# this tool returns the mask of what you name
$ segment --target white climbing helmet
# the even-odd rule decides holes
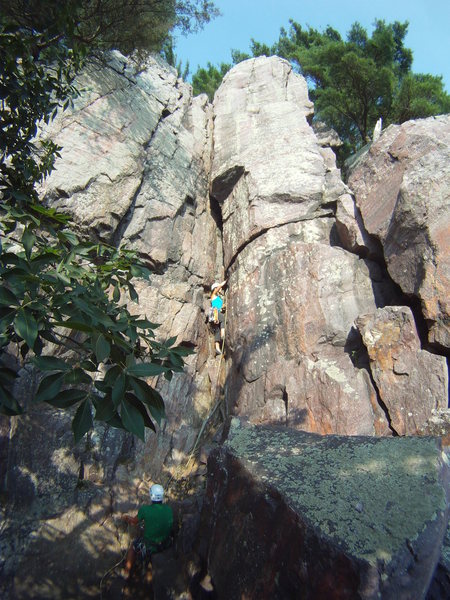
[[[212,292],[213,291],[218,287],[220,287],[221,284],[218,282],[214,282],[211,287]]]
[[[150,487],[150,498],[152,502],[162,502],[164,498],[164,490],[162,486],[158,484],[155,484]]]

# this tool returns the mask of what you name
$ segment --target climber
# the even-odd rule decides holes
[[[215,337],[215,346],[216,354],[222,354],[221,342],[222,342],[225,336],[225,317],[222,311],[224,307],[224,301],[222,295],[222,290],[226,283],[225,279],[222,283],[216,282],[211,286],[211,305],[209,321],[214,325],[215,331],[214,333]]]
[[[141,559],[142,563],[146,566],[151,561],[151,557],[155,552],[159,552],[169,547],[172,538],[173,528],[173,512],[171,507],[167,504],[163,504],[164,494],[164,489],[160,484],[155,484],[150,487],[150,495],[151,505],[146,504],[140,507],[136,517],[126,515],[122,515],[122,520],[133,525],[141,525],[143,531],[141,536],[134,540],[129,549],[126,557],[125,570],[127,577],[129,577],[137,556]]]

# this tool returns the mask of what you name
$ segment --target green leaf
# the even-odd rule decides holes
[[[135,302],[137,302],[139,298],[137,293],[134,287],[131,283],[128,283],[128,288],[131,300],[132,300]]]
[[[95,346],[95,354],[98,362],[102,362],[108,358],[110,354],[111,348],[109,343],[103,335],[104,334],[100,334],[97,339]]]
[[[115,413],[112,418],[108,419],[107,423],[111,426],[117,428],[121,429],[125,431],[128,431],[125,427],[123,423],[121,418],[118,413]]]
[[[121,373],[117,378],[112,389],[112,396],[111,394],[113,404],[116,409],[123,399],[126,388],[126,383],[127,379],[124,373]]]
[[[111,388],[113,387],[114,383],[119,375],[123,372],[120,366],[116,364],[112,366],[112,367],[108,369],[104,377],[104,381],[107,386]]]
[[[88,431],[92,428],[93,424],[90,402],[86,400],[79,406],[72,422],[72,428],[74,435],[75,441],[76,445]]]
[[[144,422],[144,426],[151,429],[156,432],[156,428],[149,415],[144,405],[137,397],[132,394],[126,394],[126,398],[140,413],[143,418]]]
[[[39,356],[32,359],[33,364],[41,370],[44,371],[68,371],[71,367],[66,362],[61,359],[51,356]]]
[[[77,384],[81,383],[88,384],[92,383],[91,377],[81,368],[78,367],[65,374],[64,383],[69,385],[73,384]]]
[[[6,306],[19,306],[20,303],[14,293],[7,288],[3,284],[0,288],[0,304]]]
[[[22,234],[22,243],[24,247],[26,256],[29,260],[30,259],[33,247],[35,243],[36,239],[36,237],[32,230],[29,227],[24,230],[23,236]]]
[[[170,338],[164,342],[163,346],[167,348],[171,347],[175,342],[177,338],[177,336],[175,336]]]
[[[184,363],[182,357],[176,354],[171,352],[170,355],[170,364],[174,371],[181,372],[183,371]]]
[[[0,384],[0,405],[1,409],[0,412],[9,416],[17,415],[23,413],[22,409],[16,400],[9,391]]]
[[[84,332],[91,332],[94,330],[93,327],[81,322],[75,321],[70,319],[65,321],[56,321],[52,323],[56,326],[61,326],[72,330]]]
[[[97,389],[104,394],[108,393],[110,390],[110,386],[109,386],[103,381],[95,381],[94,384],[95,388]]]
[[[186,356],[191,355],[195,353],[195,348],[187,346],[180,345],[173,348],[171,348],[171,353],[174,353],[179,355],[180,356]]]
[[[142,329],[156,329],[161,326],[160,325],[152,322],[147,319],[143,319],[139,320],[136,320],[135,323],[136,327],[138,327]]]
[[[127,430],[136,435],[143,441],[145,441],[145,429],[144,420],[139,410],[128,401],[124,399],[121,405],[121,419],[123,424]]]
[[[40,383],[36,394],[34,400],[35,403],[43,402],[47,402],[56,396],[60,391],[63,383],[64,373],[56,373],[46,377],[42,379]]]
[[[132,264],[130,267],[130,270],[133,277],[138,277],[138,278],[142,276],[142,270],[136,265]]]
[[[130,382],[138,398],[148,406],[151,414],[160,427],[162,418],[166,418],[164,401],[158,392],[148,385],[145,381],[130,377]]]
[[[149,377],[159,375],[162,373],[167,373],[168,370],[167,367],[154,363],[140,363],[128,367],[127,371],[129,375],[140,377]]]
[[[115,285],[114,288],[113,295],[113,299],[115,302],[119,302],[120,300],[120,290],[118,285]]]
[[[4,309],[0,308],[0,331],[3,332],[7,330],[7,329],[11,324],[14,320],[14,319],[16,312],[14,309]]]
[[[78,245],[79,241],[75,233],[67,229],[64,230],[58,233],[58,237],[63,241],[67,241],[68,242],[72,245],[74,246]]]
[[[19,310],[14,321],[14,327],[16,332],[21,338],[25,340],[30,348],[33,348],[35,342],[38,334],[38,328],[37,323],[32,313],[26,309],[19,309]]]
[[[92,372],[96,372],[97,371],[97,367],[96,366],[92,361],[88,360],[85,360],[80,363],[80,367],[86,371]]]
[[[12,253],[4,253],[1,255],[2,263],[5,264],[10,264],[15,266],[25,273],[29,273],[29,266],[27,262],[22,258]]]
[[[116,413],[116,410],[114,406],[110,397],[106,396],[102,398],[97,398],[95,402],[95,410],[96,408],[95,417],[96,420],[108,422],[113,418]]]
[[[62,391],[51,399],[46,402],[56,408],[65,409],[86,398],[87,392],[83,390],[73,388]]]

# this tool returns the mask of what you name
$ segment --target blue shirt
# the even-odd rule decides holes
[[[221,311],[222,308],[224,303],[221,297],[220,296],[216,296],[211,302],[211,306],[219,311]]]

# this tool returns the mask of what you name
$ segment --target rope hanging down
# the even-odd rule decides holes
[[[182,470],[189,470],[186,476],[187,478],[190,474],[191,462],[197,450],[204,431],[207,425],[218,409],[222,401],[221,397],[217,398],[222,365],[224,364],[224,349],[226,333],[227,317],[227,299],[228,289],[225,293],[225,307],[224,330],[224,335],[222,341],[221,351],[213,397],[214,397],[215,403],[213,407],[203,422],[191,451],[184,466],[180,464],[175,473],[170,477],[167,488],[175,478],[177,481]]]

